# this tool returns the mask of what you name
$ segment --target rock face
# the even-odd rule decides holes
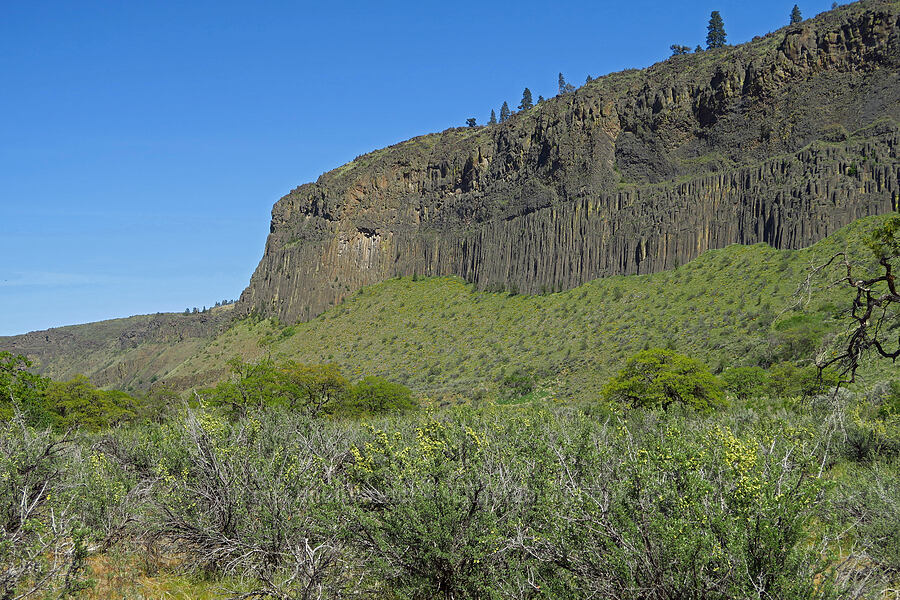
[[[778,248],[799,248],[810,244],[859,217],[898,209],[900,190],[900,5],[868,0],[832,11],[743,45],[672,58],[647,69],[612,74],[518,114],[501,124],[419,137],[364,156],[292,191],[275,204],[265,253],[238,305],[238,313],[256,312],[290,322],[312,318],[362,286],[400,275],[458,275],[482,287],[532,293],[569,288],[600,276],[658,271],[689,261],[709,248],[764,242]]]

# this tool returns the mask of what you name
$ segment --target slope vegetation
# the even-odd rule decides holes
[[[533,296],[481,291],[457,278],[395,279],[364,288],[342,304],[307,322],[285,327],[271,320],[247,319],[238,322],[169,374],[170,381],[181,386],[224,376],[226,361],[233,356],[290,358],[309,363],[336,362],[352,377],[374,374],[399,381],[437,399],[495,393],[507,376],[518,372],[534,379],[540,393],[562,399],[594,397],[607,378],[628,357],[647,346],[667,346],[703,359],[716,368],[734,365],[768,364],[782,360],[810,360],[815,346],[842,330],[841,310],[852,299],[843,289],[826,285],[839,274],[817,280],[811,300],[797,307],[798,291],[812,267],[822,263],[835,252],[848,248],[859,257],[867,256],[860,238],[882,218],[876,217],[859,221],[805,250],[776,250],[764,244],[729,247],[707,253],[687,264],[663,273],[603,278],[564,292]]]

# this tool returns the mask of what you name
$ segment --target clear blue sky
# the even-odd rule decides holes
[[[625,68],[646,66],[667,57],[670,43],[702,44],[710,11],[721,11],[730,43],[738,43],[786,24],[793,1],[562,2],[378,2],[82,1],[3,0],[0,4],[0,335],[142,313],[176,311],[238,297],[262,254],[272,203],[292,188],[365,152],[417,135],[460,125],[472,115],[481,123],[506,100],[515,107],[526,85],[537,95],[553,96],[560,70],[571,83]],[[806,18],[830,7],[831,0],[800,4]]]

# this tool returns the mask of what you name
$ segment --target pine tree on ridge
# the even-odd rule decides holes
[[[521,110],[528,110],[533,107],[533,103],[532,96],[530,89],[526,87],[523,92],[523,96],[518,108]]]
[[[707,45],[707,49],[711,49],[724,47],[726,43],[726,33],[724,27],[724,23],[719,11],[712,11],[708,25]]]

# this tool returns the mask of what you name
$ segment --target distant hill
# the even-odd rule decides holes
[[[29,356],[37,362],[37,370],[55,379],[68,379],[77,374],[86,374],[96,385],[126,389],[146,389],[170,370],[200,350],[219,333],[230,325],[234,304],[211,308],[209,312],[189,314],[159,313],[49,329],[16,336],[0,337],[0,350]]]

